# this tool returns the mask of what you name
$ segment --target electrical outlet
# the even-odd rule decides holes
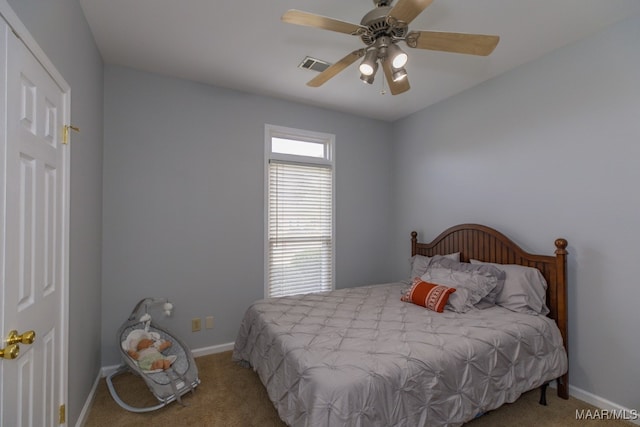
[[[201,319],[199,318],[193,318],[192,321],[192,332],[196,332],[201,330]]]
[[[212,329],[214,325],[214,320],[213,316],[207,316],[206,318],[205,327],[208,329]]]

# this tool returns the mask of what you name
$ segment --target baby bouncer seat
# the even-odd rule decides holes
[[[123,363],[114,372],[107,376],[106,381],[110,393],[119,406],[131,412],[149,412],[163,407],[176,400],[182,404],[181,396],[189,391],[193,391],[200,384],[197,367],[190,349],[177,337],[155,323],[149,313],[149,307],[162,303],[165,315],[170,316],[173,305],[166,299],[145,298],[137,303],[128,319],[117,331],[117,341]],[[124,402],[119,396],[113,384],[113,378],[126,372],[132,372],[142,378],[159,403],[148,407],[134,407]],[[128,353],[143,337],[157,343],[171,342],[170,347],[159,346],[156,351],[161,351],[163,360],[167,360],[167,368],[152,368],[142,357],[137,360]]]

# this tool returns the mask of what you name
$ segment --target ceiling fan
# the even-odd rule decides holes
[[[421,49],[486,56],[494,50],[499,40],[499,36],[460,33],[425,31],[409,31],[408,25],[426,8],[431,4],[434,0],[400,0],[392,7],[393,0],[373,0],[376,7],[363,17],[359,25],[294,9],[288,11],[281,17],[284,22],[334,31],[360,37],[366,47],[355,50],[336,62],[307,83],[310,87],[319,87],[360,58],[364,57],[359,67],[360,78],[364,83],[372,84],[379,64],[381,64],[391,92],[394,95],[407,91],[410,87],[405,66],[409,56],[397,45],[403,40],[408,47]]]

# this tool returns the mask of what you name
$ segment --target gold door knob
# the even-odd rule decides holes
[[[16,330],[9,331],[9,335],[6,341],[8,345],[19,344],[19,343],[26,344],[32,344],[35,340],[36,336],[35,331],[31,330],[19,335]]]
[[[6,347],[7,348],[0,349],[0,357],[9,360],[17,358],[19,354],[19,346],[15,344],[11,344]]]

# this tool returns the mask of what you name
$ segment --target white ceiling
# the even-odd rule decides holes
[[[297,9],[358,24],[363,15],[374,7],[372,0],[226,0],[79,0],[105,62],[239,90],[282,98],[373,118],[391,121],[405,116],[560,47],[584,37],[624,18],[640,14],[640,0],[437,0],[410,24],[410,30],[430,30],[500,35],[501,40],[492,55],[485,57],[404,48],[409,54],[408,73],[412,89],[400,95],[381,95],[381,72],[372,86],[360,82],[356,63],[319,88],[309,88],[305,83],[317,74],[297,67],[306,55],[333,62],[364,45],[358,37],[329,31],[283,23],[279,19],[287,9]]]

